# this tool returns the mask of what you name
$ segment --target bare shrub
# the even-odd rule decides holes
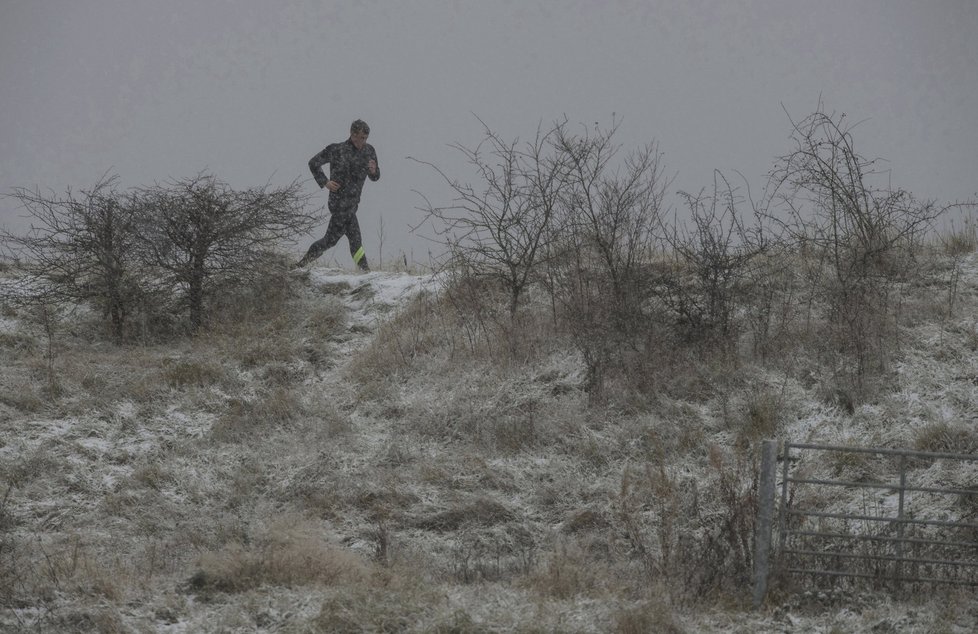
[[[867,387],[867,379],[884,372],[900,339],[895,321],[897,292],[894,283],[910,271],[923,237],[934,219],[945,211],[931,202],[918,202],[907,191],[874,186],[872,182],[879,174],[878,161],[865,158],[855,150],[852,132],[856,124],[848,124],[845,114],[827,114],[820,109],[800,121],[791,120],[794,150],[779,159],[771,175],[770,200],[787,211],[791,221],[783,224],[804,257],[811,296],[810,304],[822,308],[824,328],[817,338],[828,344],[822,349],[827,367],[844,366],[840,373],[856,398],[861,398]]]
[[[744,201],[723,174],[718,171],[714,173],[713,191],[711,195],[681,193],[689,210],[689,226],[661,224],[675,264],[670,270],[677,276],[664,276],[660,281],[666,289],[663,298],[676,316],[680,336],[687,341],[707,344],[712,348],[732,352],[740,335],[741,325],[738,316],[745,309],[753,262],[770,249],[769,240],[761,223],[761,216],[753,212],[755,224],[748,226],[739,207]]]
[[[565,124],[560,126],[555,137],[556,147],[569,172],[560,195],[561,235],[553,247],[547,279],[556,313],[581,355],[587,369],[586,390],[596,403],[604,398],[603,390],[608,374],[623,366],[629,367],[628,358],[647,358],[646,344],[654,334],[657,320],[652,313],[650,268],[656,249],[654,229],[658,224],[667,180],[663,178],[658,148],[653,142],[630,153],[617,164],[620,147],[613,141],[618,122],[613,122],[610,129],[572,133]]]
[[[618,120],[608,130],[583,128],[573,133],[565,119],[535,138],[523,151],[486,129],[486,151],[460,147],[485,187],[463,185],[439,171],[459,198],[452,207],[427,206],[428,215],[450,248],[445,296],[460,313],[464,345],[491,353],[507,349],[513,358],[526,359],[527,329],[516,324],[519,306],[538,279],[549,289],[554,320],[565,328],[580,351],[588,370],[587,390],[599,400],[607,372],[615,372],[624,357],[641,358],[653,322],[648,311],[648,263],[653,254],[653,233],[667,183],[662,174],[657,147],[652,143],[619,159],[619,149],[613,140]],[[508,299],[497,303],[492,296],[500,290]],[[499,313],[509,315],[510,327],[504,325]]]
[[[305,196],[300,193],[300,185],[297,181],[285,187],[273,188],[269,185],[237,191],[212,175],[201,173],[196,176],[140,190],[138,195],[144,221],[139,225],[140,256],[162,274],[160,281],[164,288],[176,290],[182,298],[182,307],[189,313],[189,329],[196,334],[213,313],[215,290],[227,284],[245,281],[250,288],[267,276],[266,251],[279,241],[309,230],[319,219],[304,211]]]
[[[805,330],[799,319],[801,312],[800,298],[803,294],[796,259],[779,238],[773,247],[764,255],[754,258],[747,272],[748,278],[745,285],[744,317],[750,337],[751,353],[762,361],[777,361],[788,362],[799,348],[803,347]]]
[[[507,329],[502,323],[503,316],[501,296],[504,288],[491,279],[481,277],[471,265],[457,259],[442,269],[441,274],[445,279],[442,297],[455,313],[451,322],[453,332],[451,337],[453,356],[458,356],[456,350],[475,358],[502,359],[507,350],[514,354],[518,351],[512,346],[506,346],[507,340],[512,343],[513,337],[506,337]],[[515,322],[516,314],[515,308],[508,319],[510,323]]]
[[[531,532],[519,525],[508,524],[503,526],[490,528],[467,528],[458,532],[451,554],[451,566],[454,579],[461,583],[469,583],[510,579],[526,574],[535,568],[537,545]]]
[[[90,544],[86,543],[81,535],[72,533],[56,540],[31,540],[20,543],[3,555],[10,557],[6,563],[15,567],[7,572],[16,574],[6,592],[0,590],[0,600],[10,601],[6,605],[11,607],[38,600],[51,602],[60,594],[95,597],[101,602],[111,604],[117,603],[125,598],[129,579],[117,560],[113,562],[100,559]]]
[[[710,448],[710,471],[706,475],[706,485],[691,479],[681,479],[668,473],[665,468],[653,469],[649,465],[641,476],[625,470],[616,507],[616,523],[633,553],[643,563],[651,581],[662,583],[675,602],[694,603],[717,593],[737,594],[748,586],[752,567],[752,548],[753,524],[756,513],[756,476],[750,464],[731,465],[718,449]],[[644,514],[640,509],[650,505],[654,513]]]
[[[288,303],[295,297],[295,290],[283,256],[266,250],[261,250],[251,256],[253,260],[246,269],[237,274],[229,271],[215,279],[209,299],[212,325],[221,328],[233,324],[250,324],[281,320],[286,317]]]
[[[113,337],[119,342],[124,337],[129,318],[139,304],[147,300],[148,289],[135,246],[138,234],[140,207],[134,196],[121,194],[117,188],[118,177],[105,175],[91,188],[76,195],[69,189],[63,197],[22,188],[14,189],[13,197],[19,200],[33,222],[31,232],[24,236],[1,232],[0,239],[13,249],[26,275],[15,286],[11,300],[48,303],[57,302],[92,302],[103,315]]]
[[[908,192],[874,187],[870,182],[878,173],[878,160],[867,159],[855,151],[852,133],[857,124],[848,124],[845,114],[829,114],[819,110],[798,122],[791,120],[794,151],[780,158],[772,175],[775,191],[792,215],[795,224],[787,226],[792,233],[827,256],[835,276],[841,281],[862,277],[874,272],[889,275],[902,271],[907,264],[900,255],[913,255],[931,222],[944,211],[932,203],[917,202]]]
[[[478,183],[475,187],[451,177],[440,169],[428,163],[447,183],[457,198],[449,206],[436,206],[427,201],[424,211],[435,232],[449,250],[448,268],[463,268],[470,275],[494,281],[506,290],[509,316],[515,317],[522,296],[533,280],[542,261],[549,253],[547,245],[559,233],[553,225],[557,220],[558,201],[567,172],[566,157],[555,145],[555,137],[560,135],[561,123],[546,132],[539,128],[534,139],[521,147],[519,140],[506,141],[481,121],[485,138],[474,148],[455,145],[473,171]]]

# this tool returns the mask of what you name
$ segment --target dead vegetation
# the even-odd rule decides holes
[[[635,218],[656,205],[658,188],[643,188],[645,207],[593,207],[565,241],[548,239],[545,263],[514,292],[514,278],[474,276],[465,267],[428,276],[380,273],[358,277],[320,270],[290,277],[275,266],[209,299],[213,310],[192,339],[175,336],[161,315],[124,343],[106,340],[97,315],[85,306],[3,304],[0,324],[0,627],[17,630],[148,631],[170,627],[199,631],[684,632],[738,623],[747,631],[783,628],[784,611],[804,612],[785,596],[775,612],[748,612],[759,442],[770,437],[973,452],[976,410],[978,269],[971,228],[936,245],[895,240],[877,224],[853,243],[826,242],[825,226],[792,225],[798,241],[792,245],[740,240],[756,233],[739,212],[745,201],[723,179],[710,194],[687,197],[701,221],[691,233],[671,233],[674,251],[649,249],[655,227]],[[943,604],[909,602],[901,607],[913,623],[941,627],[962,616]],[[872,602],[854,600],[842,629],[875,625]],[[594,252],[616,228],[633,228],[631,250]],[[855,478],[872,476],[875,463],[830,463],[817,467]],[[610,137],[568,137],[561,142],[604,156]],[[880,197],[878,205],[848,211],[891,214],[903,198]],[[658,174],[652,147],[637,156],[639,172]],[[19,269],[11,265],[0,281],[15,284]],[[631,189],[612,179],[602,195]]]
[[[383,629],[489,631],[524,629],[542,621],[559,630],[690,631],[691,606],[744,605],[751,567],[757,444],[763,437],[798,433],[798,421],[823,407],[871,436],[874,419],[860,402],[833,401],[819,373],[812,338],[780,342],[780,355],[755,354],[753,345],[740,346],[734,374],[731,356],[662,355],[651,391],[640,392],[634,379],[606,381],[602,405],[588,399],[586,372],[570,339],[543,304],[504,326],[529,345],[517,358],[486,346],[489,335],[466,320],[468,307],[427,291],[388,315],[372,336],[357,325],[351,285],[338,285],[326,296],[313,281],[298,281],[280,308],[259,318],[218,323],[182,346],[109,346],[64,321],[51,359],[36,313],[14,311],[7,319],[4,382],[22,389],[5,391],[0,471],[5,494],[0,512],[0,572],[7,625],[123,630],[141,624],[291,623],[328,631]],[[906,430],[904,444],[930,450],[969,450],[967,429],[922,412],[924,424]],[[247,607],[251,596],[288,602],[308,597],[286,617]],[[530,609],[545,604],[554,616],[579,601],[603,605],[572,623]],[[926,360],[925,340],[933,322],[919,322],[908,334],[908,348]],[[900,395],[900,379],[885,376],[874,403],[886,406]],[[968,345],[968,328],[943,329],[946,350]],[[959,307],[976,301],[973,281],[961,284]],[[136,599],[149,607],[133,615],[117,608]],[[60,392],[48,392],[51,369]],[[858,465],[835,465],[852,476]],[[794,361],[765,363],[787,353]],[[972,255],[959,265],[975,267]]]

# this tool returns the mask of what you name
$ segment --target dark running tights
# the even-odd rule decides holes
[[[311,245],[307,253],[302,259],[302,263],[307,263],[318,258],[328,249],[336,245],[341,237],[346,235],[349,241],[350,251],[355,263],[362,268],[367,268],[362,242],[360,229],[356,214],[356,208],[351,211],[347,211],[331,213],[325,236]]]

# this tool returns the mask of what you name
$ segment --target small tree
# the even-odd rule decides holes
[[[544,133],[540,128],[532,142],[506,141],[483,123],[484,139],[474,148],[454,145],[473,169],[478,180],[476,185],[461,182],[430,163],[420,162],[433,168],[445,181],[456,196],[451,205],[437,206],[425,199],[424,211],[435,232],[450,254],[449,264],[496,281],[507,291],[510,318],[515,318],[521,297],[548,251],[547,244],[556,234],[553,227],[558,199],[566,169],[550,150],[555,129]]]
[[[559,126],[552,137],[559,164],[565,168],[559,199],[561,233],[555,241],[555,257],[550,277],[554,299],[588,368],[588,388],[592,398],[601,399],[606,369],[621,365],[629,351],[641,358],[654,320],[650,319],[650,270],[656,247],[654,229],[659,223],[667,180],[663,176],[657,146],[652,142],[616,161],[620,148],[613,140],[618,124],[614,122],[610,129],[572,133],[566,125]]]
[[[845,350],[850,356],[857,389],[861,389],[865,376],[883,369],[898,334],[893,315],[894,280],[907,270],[919,240],[942,210],[931,203],[918,202],[908,191],[872,185],[879,173],[877,160],[867,159],[855,150],[852,132],[856,125],[848,123],[845,115],[827,114],[820,109],[798,122],[791,119],[793,150],[779,159],[771,176],[771,202],[787,211],[789,218],[783,225],[798,246],[798,252],[809,255],[809,273],[814,303],[824,302],[833,350]]]
[[[135,247],[139,208],[132,196],[117,192],[117,176],[103,176],[91,189],[75,194],[69,188],[63,197],[23,188],[14,189],[12,196],[19,200],[31,220],[31,230],[25,235],[14,235],[4,231],[0,236],[22,263],[27,272],[17,293],[19,300],[38,303],[90,301],[98,306],[107,319],[113,338],[123,339],[127,319],[142,298],[142,279]]]
[[[680,191],[689,211],[688,223],[682,226],[675,222],[670,226],[662,225],[665,239],[675,260],[673,275],[663,277],[667,291],[663,296],[678,318],[680,328],[687,340],[708,341],[725,348],[735,344],[737,333],[735,316],[746,296],[746,288],[750,283],[751,266],[757,258],[767,250],[770,241],[756,213],[753,225],[748,225],[739,207],[745,202],[722,173],[716,171],[711,195],[701,191],[695,195]]]
[[[233,278],[244,284],[254,280],[261,270],[264,252],[294,234],[309,231],[319,219],[304,211],[306,197],[301,194],[298,181],[279,189],[266,186],[237,191],[208,173],[193,177],[141,190],[139,194],[142,212],[142,224],[139,236],[143,257],[162,272],[164,281],[181,289],[189,314],[190,330],[196,333],[205,321],[207,295],[217,284]]]
[[[582,243],[606,275],[616,302],[623,308],[636,297],[633,285],[644,279],[650,257],[655,248],[654,228],[659,224],[664,194],[669,181],[664,178],[657,145],[653,142],[629,153],[618,166],[615,162],[622,147],[613,141],[619,123],[614,121],[608,130],[596,129],[593,133],[584,127],[581,134],[573,134],[565,124],[557,129],[555,140],[562,164],[567,165],[566,185],[561,191],[561,208],[565,229]]]
[[[932,203],[921,203],[905,190],[872,185],[879,174],[878,159],[867,159],[855,150],[852,132],[857,124],[847,123],[845,113],[840,115],[828,114],[819,110],[799,122],[791,120],[793,151],[779,158],[772,175],[772,196],[788,210],[793,221],[788,226],[794,236],[828,256],[833,273],[841,282],[874,274],[890,275],[899,263],[898,253],[907,254],[942,211]]]

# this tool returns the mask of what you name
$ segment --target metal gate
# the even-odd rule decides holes
[[[851,447],[784,442],[781,458],[780,496],[777,495],[777,443],[766,440],[763,449],[758,522],[755,549],[755,605],[763,600],[769,573],[775,498],[779,498],[776,526],[778,539],[774,567],[777,572],[813,585],[862,583],[897,589],[910,584],[978,585],[978,455]]]

